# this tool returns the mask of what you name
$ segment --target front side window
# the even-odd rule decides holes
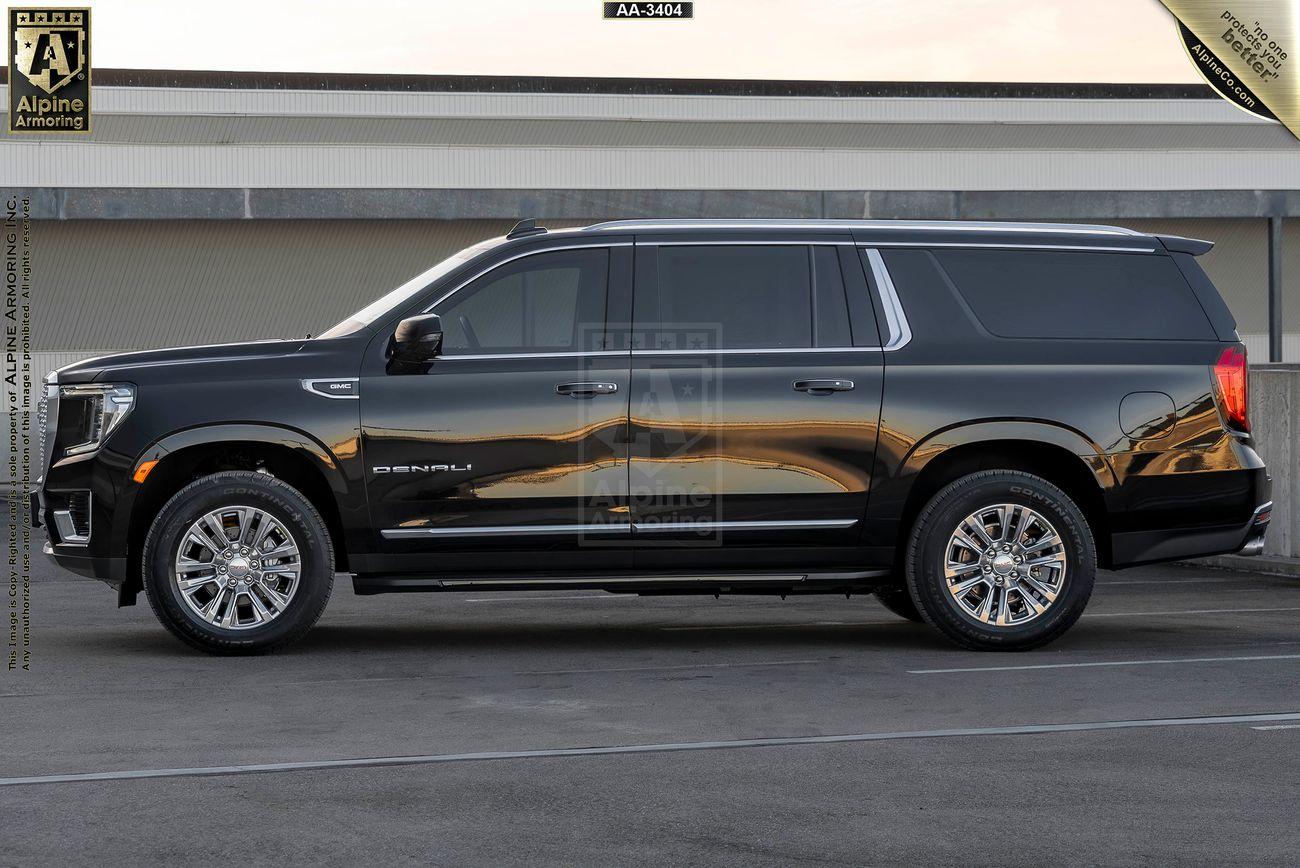
[[[673,346],[671,335],[678,332],[706,335],[709,349],[786,349],[850,345],[844,289],[833,249],[799,245],[664,245],[652,248],[655,263],[653,287],[638,287],[635,304],[638,327],[649,332],[647,349]]]
[[[443,332],[442,355],[450,355],[586,351],[599,348],[603,334],[610,254],[605,249],[583,249],[535,254],[510,262],[474,280],[434,308],[441,320]]]
[[[400,308],[439,279],[475,257],[503,243],[505,239],[500,237],[491,239],[457,252],[426,271],[421,273],[320,334],[319,339],[343,337],[357,332],[369,326],[382,317]]]

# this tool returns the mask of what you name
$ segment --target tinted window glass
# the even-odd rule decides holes
[[[997,336],[1021,338],[1162,339],[1215,340],[1210,323],[1175,263],[1167,256],[1119,253],[1055,252],[1023,250],[937,250],[933,253],[986,329]]]
[[[536,254],[502,266],[475,280],[434,309],[441,319],[444,332],[443,353],[449,355],[483,353],[579,351],[595,346],[604,322],[608,268],[608,252],[599,248]]]
[[[669,334],[685,331],[707,335],[706,344],[716,348],[803,348],[813,346],[813,302],[811,289],[809,248],[797,245],[735,245],[706,246],[685,245],[657,247],[657,299],[639,291],[636,302],[638,327]]]
[[[828,246],[811,246],[814,290],[814,344],[819,347],[848,347],[853,345],[849,324],[849,316],[845,288],[836,247]]]

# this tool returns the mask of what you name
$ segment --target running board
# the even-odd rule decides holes
[[[401,592],[503,589],[522,590],[541,590],[578,587],[633,592],[639,590],[675,592],[696,589],[729,589],[751,587],[774,586],[815,588],[821,586],[831,589],[888,577],[893,573],[887,569],[865,571],[753,574],[733,574],[592,576],[484,576],[448,578],[405,575],[358,575],[353,577],[354,591],[361,595]]]

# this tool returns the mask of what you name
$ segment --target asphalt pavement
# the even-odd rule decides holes
[[[1295,785],[1300,772],[1300,580],[1174,565],[1101,574],[1089,611],[1064,640],[1024,655],[954,650],[927,628],[900,620],[868,598],[630,597],[582,591],[353,596],[342,576],[323,619],[302,643],[273,657],[213,658],[181,646],[155,622],[147,604],[118,610],[107,587],[60,572],[38,557],[32,592],[32,670],[0,676],[0,865],[180,862],[302,863],[859,865],[864,864],[1295,864],[1300,861]]]

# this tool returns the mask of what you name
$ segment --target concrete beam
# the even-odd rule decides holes
[[[1282,217],[1269,217],[1268,252],[1268,310],[1269,362],[1276,363],[1283,361],[1283,288],[1282,264],[1283,260],[1283,234]]]
[[[318,219],[374,220],[391,219],[518,219],[520,215],[571,220],[647,217],[779,217],[981,219],[1281,218],[1300,215],[1300,190],[1134,191],[870,191],[667,190],[657,189],[587,190],[540,189],[92,188],[14,188],[3,193],[31,196],[34,220],[223,220],[246,219],[291,220]]]

